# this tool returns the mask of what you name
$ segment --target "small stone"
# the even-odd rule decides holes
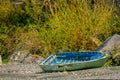
[[[66,71],[62,72],[65,74],[68,74],[68,72]]]

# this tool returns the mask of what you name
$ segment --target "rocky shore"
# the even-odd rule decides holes
[[[46,72],[42,71],[42,70],[39,65],[39,64],[45,59],[37,55],[32,55],[27,51],[18,51],[11,55],[10,58],[9,63],[3,66],[1,62],[0,69],[0,80],[70,80],[93,79],[120,79],[120,66],[104,67],[90,69],[80,70],[72,71],[56,72]],[[117,65],[120,65],[120,59],[119,61],[120,53],[120,35],[114,34],[116,35],[114,35],[110,37],[97,48],[96,51],[99,51],[105,53],[107,51],[111,52],[109,54],[116,52],[114,59],[117,63]]]
[[[82,70],[72,71],[56,72],[43,72],[39,66],[38,64],[18,64],[16,65],[1,65],[0,68],[0,80],[73,80],[88,79],[120,79],[120,66],[110,67],[105,67],[90,69]]]

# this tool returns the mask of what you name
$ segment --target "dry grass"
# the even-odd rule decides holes
[[[25,0],[23,5],[19,6],[13,6],[10,2],[10,0],[4,0],[4,4],[0,4],[0,9],[1,7],[0,14],[0,27],[1,25],[0,32],[0,37],[1,41],[0,42],[1,46],[0,51],[1,49],[1,53],[5,55],[17,50],[25,50],[25,49],[29,50],[33,53],[42,53],[41,55],[45,57],[46,57],[55,52],[68,51],[72,51],[91,50],[95,50],[95,48],[101,43],[97,42],[98,45],[94,45],[91,41],[91,37],[94,37],[100,40],[100,41],[104,41],[109,36],[117,32],[119,32],[119,17],[117,17],[113,18],[113,11],[114,13],[113,3],[108,4],[104,1],[106,0],[100,0],[102,1],[95,0],[94,6],[92,5],[91,4],[89,0],[71,0],[73,1],[67,0],[62,0],[56,1],[45,0],[41,1],[42,3],[41,5],[37,4],[37,6],[34,2],[30,2],[27,0]],[[4,35],[7,37],[2,37]]]

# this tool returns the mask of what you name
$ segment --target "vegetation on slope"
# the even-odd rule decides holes
[[[36,53],[42,55],[40,56],[46,57],[51,54],[55,52],[68,51],[89,50],[95,50],[98,45],[96,47],[92,42],[90,37],[97,38],[101,41],[103,41],[108,37],[116,33],[120,34],[120,18],[118,13],[117,12],[117,6],[116,8],[113,2],[105,2],[105,0],[99,0],[101,1],[94,0],[94,3],[89,0],[58,0],[41,0],[36,3],[34,0],[24,0],[23,3],[17,4],[14,3],[9,0],[3,0],[1,1],[0,2],[0,49],[0,54],[5,58],[7,57],[15,51],[22,50],[29,50],[31,53],[36,54]]]

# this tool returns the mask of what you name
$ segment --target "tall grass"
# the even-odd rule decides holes
[[[115,33],[120,33],[119,29],[119,16],[115,17],[114,16],[114,3],[106,4],[108,3],[104,0],[94,0],[94,4],[90,2],[92,1],[90,0],[41,0],[41,4],[37,4],[33,1],[28,0],[24,0],[23,4],[17,5],[15,5],[11,4],[10,0],[5,0],[1,2],[0,3],[0,9],[1,7],[0,14],[0,53],[2,53],[2,55],[8,55],[13,52],[17,50],[26,50],[26,49],[32,52],[33,53],[42,53],[41,55],[45,57],[55,52],[68,51],[74,51],[91,50],[95,50],[98,45],[96,45],[91,41],[92,39],[90,38],[97,38],[101,41],[103,41],[109,36]]]
[[[48,22],[44,25],[49,27],[46,29],[42,28],[40,29],[44,32],[40,32],[40,35],[42,35],[43,44],[44,46],[43,53],[49,53],[49,54],[54,52],[61,51],[72,51],[87,50],[87,47],[93,47],[92,45],[88,45],[91,44],[90,39],[90,37],[94,37],[101,38],[101,40],[104,39],[110,35],[111,35],[110,24],[111,19],[112,19],[113,12],[113,8],[112,4],[111,7],[109,4],[109,6],[103,1],[98,2],[94,3],[94,6],[91,10],[91,7],[89,1],[85,0],[75,0],[72,2],[68,2],[64,0],[62,1],[58,1],[50,7],[52,12],[52,18],[49,19],[49,22]],[[99,37],[100,35],[104,35],[104,37]]]

